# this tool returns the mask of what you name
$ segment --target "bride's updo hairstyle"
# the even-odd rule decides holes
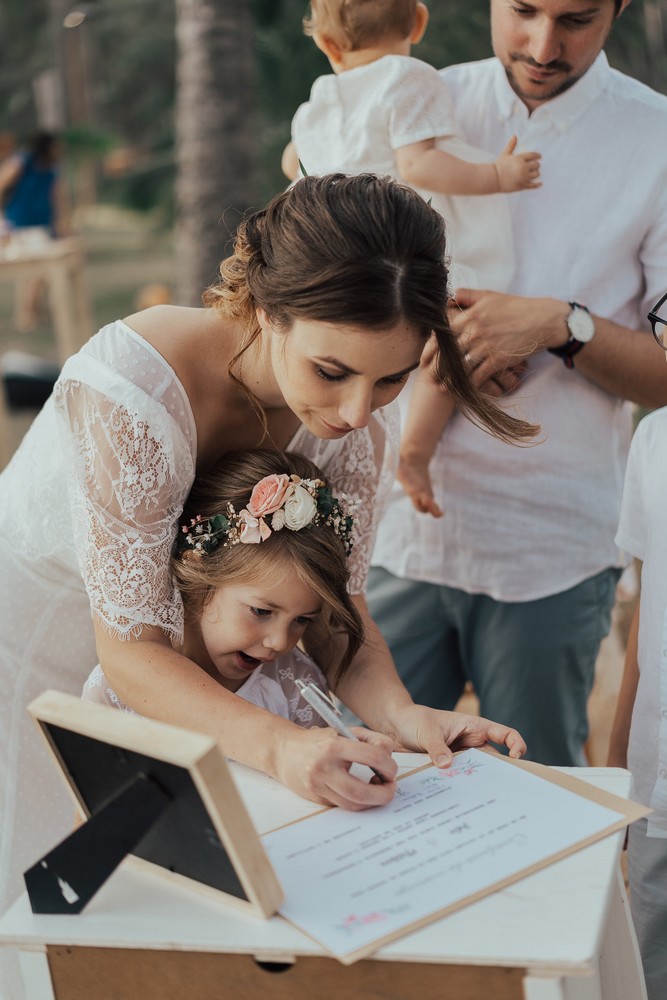
[[[296,577],[321,599],[323,609],[316,622],[306,627],[303,639],[307,652],[309,637],[325,638],[324,646],[333,658],[327,665],[318,657],[321,667],[332,667],[331,680],[339,680],[365,640],[362,620],[347,590],[349,572],[345,541],[330,525],[315,522],[300,530],[277,530],[259,544],[221,544],[202,556],[190,551],[176,555],[172,561],[172,568],[183,599],[186,621],[196,623],[216,591],[223,586],[252,586],[267,580],[273,585],[291,576]],[[181,519],[187,525],[200,514],[208,518],[225,513],[230,502],[237,513],[248,505],[254,486],[267,476],[296,475],[302,479],[327,481],[317,466],[300,454],[262,449],[228,453],[214,471],[196,476]],[[344,636],[339,655],[335,659],[334,644],[329,641],[336,634]]]
[[[469,418],[504,441],[520,441],[533,437],[537,428],[502,411],[474,386],[447,318],[448,280],[444,219],[414,190],[389,178],[368,174],[354,175],[305,176],[241,223],[237,231],[233,255],[221,262],[219,281],[204,292],[204,303],[221,311],[227,317],[238,321],[249,332],[242,351],[232,360],[232,366],[260,333],[255,308],[264,309],[275,327],[287,333],[296,319],[325,322],[365,330],[385,330],[405,320],[423,334],[425,344],[433,332],[438,345],[433,364],[441,382]]]

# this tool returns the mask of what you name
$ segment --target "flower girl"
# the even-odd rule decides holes
[[[178,649],[229,691],[304,728],[324,724],[302,697],[296,681],[312,682],[325,691],[330,687],[319,666],[297,644],[307,649],[311,637],[335,652],[325,669],[333,684],[343,675],[363,640],[363,623],[347,591],[349,572],[346,558],[352,546],[353,513],[346,496],[335,497],[315,465],[298,454],[261,450],[231,453],[217,472],[196,478],[184,512],[185,519],[176,540],[172,567],[183,599],[186,623],[183,646]],[[83,698],[132,711],[111,689],[98,664],[85,683]]]

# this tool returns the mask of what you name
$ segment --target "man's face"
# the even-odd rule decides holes
[[[505,68],[510,85],[530,111],[571,87],[590,67],[603,47],[616,16],[615,0],[491,0],[491,27],[494,52]],[[631,1],[623,0],[621,10]]]

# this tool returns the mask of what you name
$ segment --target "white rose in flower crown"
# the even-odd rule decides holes
[[[317,511],[316,499],[302,486],[292,483],[287,489],[283,506],[285,518],[285,528],[296,531],[311,523]]]

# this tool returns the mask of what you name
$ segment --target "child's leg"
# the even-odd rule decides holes
[[[438,517],[442,516],[442,512],[435,500],[429,473],[429,464],[442,433],[455,409],[454,402],[441,385],[426,371],[422,370],[414,385],[401,441],[398,478],[417,510]]]
[[[632,823],[629,829],[628,856],[628,867],[631,909],[637,935],[646,981],[648,1000],[664,1000],[667,996],[667,838],[650,837],[646,836],[647,824],[646,818]]]

